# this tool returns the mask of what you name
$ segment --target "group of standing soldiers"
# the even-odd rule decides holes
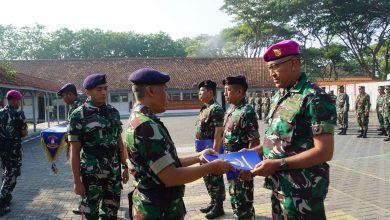
[[[384,141],[390,141],[390,123],[389,119],[390,115],[390,86],[378,86],[378,93],[376,105],[376,110],[379,123],[379,127],[377,130],[381,132],[377,135],[383,135],[388,136]],[[369,121],[369,115],[371,106],[370,97],[365,91],[365,86],[359,86],[359,93],[356,98],[355,107],[355,112],[357,117],[357,121],[359,126],[358,134],[357,138],[367,138],[367,134]],[[346,93],[343,85],[338,87],[339,91],[336,100],[336,105],[338,122],[340,126],[340,130],[339,135],[346,135],[348,127],[349,97]]]
[[[263,118],[266,118],[270,109],[270,98],[276,93],[273,91],[270,93],[268,93],[259,91],[257,92],[248,93],[247,102],[254,108],[256,113],[259,120],[263,120]],[[268,123],[265,119],[265,122],[263,122],[267,124]]]

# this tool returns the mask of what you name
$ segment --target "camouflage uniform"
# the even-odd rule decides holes
[[[390,135],[390,96],[389,94],[385,94],[384,100],[382,108],[382,112],[384,119],[384,127],[388,134]],[[389,137],[390,139],[390,136]]]
[[[337,115],[338,123],[340,124],[341,128],[345,129],[348,128],[348,120],[349,102],[349,96],[344,92],[345,93],[340,93],[338,94],[336,103]]]
[[[378,94],[377,100],[376,103],[376,107],[377,117],[380,125],[379,129],[384,129],[384,123],[383,110],[383,106],[386,100],[386,94]]]
[[[362,95],[359,94],[356,99],[356,102],[355,107],[357,115],[357,119],[359,126],[362,130],[363,132],[367,132],[369,120],[370,105],[371,107],[370,100],[370,96],[367,94],[365,93]]]
[[[263,104],[262,101],[262,97],[257,97],[256,100],[256,104],[255,109],[259,120],[262,120],[262,108]]]
[[[258,130],[258,125],[255,111],[249,103],[248,105],[244,97],[237,106],[232,106],[225,115],[224,128],[225,126],[224,135],[224,143],[226,152],[236,152],[244,148],[249,148],[249,142],[260,137]],[[234,180],[229,180],[229,193],[231,197],[231,203],[233,211],[238,217],[238,219],[250,219],[255,217],[255,211],[253,205],[253,191],[254,183],[252,179],[246,181],[239,179]]]
[[[167,129],[164,125],[149,108],[138,103],[134,108],[129,119],[128,127],[126,131],[126,143],[128,148],[129,158],[133,167],[130,171],[134,178],[133,184],[136,188],[132,200],[133,204],[132,209],[134,219],[184,219],[186,212],[183,199],[184,193],[184,185],[172,187],[166,187],[157,174],[168,166],[173,164],[176,168],[182,166],[177,155],[176,149]]]
[[[270,98],[268,97],[264,97],[264,105],[263,103],[264,109],[264,118],[266,118],[268,115],[270,108]],[[265,123],[269,123],[267,122],[269,121],[265,120]]]
[[[266,131],[263,147],[264,156],[268,159],[275,159],[286,158],[301,153],[314,147],[313,136],[323,134],[333,134],[336,123],[336,112],[335,105],[331,97],[316,85],[307,79],[306,75],[303,72],[300,77],[290,89],[280,89],[278,93],[273,97],[271,104],[271,108],[268,118],[270,123]],[[328,189],[329,181],[329,166],[326,162],[309,168],[279,171],[265,178],[265,188],[273,190],[271,195],[273,219],[325,219],[324,202]]]
[[[109,105],[105,105],[98,107],[93,104],[89,99],[83,105],[74,110],[70,116],[70,123],[68,129],[70,142],[75,141],[79,141],[81,145],[80,172],[82,180],[86,190],[86,196],[83,200],[81,210],[85,209],[85,215],[87,219],[97,219],[99,215],[99,207],[101,201],[101,209],[107,218],[116,220],[117,212],[120,206],[120,198],[122,186],[121,183],[121,173],[118,141],[118,136],[121,135],[122,130],[119,112],[113,107]]]
[[[9,203],[12,198],[11,194],[13,190],[16,185],[16,181],[17,177],[21,174],[22,150],[21,139],[21,133],[23,129],[26,129],[25,116],[23,111],[18,111],[13,107],[8,105],[0,110],[0,120],[1,124],[0,129],[0,135],[8,139],[10,143],[10,150],[7,152],[1,152],[0,157],[2,164],[3,171],[2,178],[1,192],[0,198],[5,200],[4,203]]]
[[[223,127],[224,111],[222,107],[213,99],[211,102],[201,108],[196,125],[196,137],[199,139],[214,139],[215,129],[217,127]],[[223,177],[223,175],[216,175],[211,173],[203,177],[208,193],[213,201],[224,201],[226,196],[225,193],[225,187]]]
[[[73,103],[69,105],[68,116],[68,121],[69,119],[69,118],[72,112],[76,109],[83,104],[80,99],[77,98]]]

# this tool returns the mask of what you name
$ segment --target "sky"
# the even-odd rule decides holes
[[[218,33],[223,29],[234,25],[232,17],[219,10],[223,4],[223,0],[108,0],[8,0],[1,2],[0,25],[13,25],[19,28],[23,26],[33,26],[37,23],[46,26],[48,31],[52,31],[64,27],[74,30],[78,30],[84,28],[99,28],[103,30],[120,31],[132,31],[145,34],[154,33],[161,31],[168,33],[174,39],[185,37],[192,37],[202,34],[214,35]]]

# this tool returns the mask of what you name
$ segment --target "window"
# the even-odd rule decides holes
[[[121,97],[117,94],[113,94],[112,96],[111,94],[111,103],[118,103],[120,98]]]
[[[197,100],[198,98],[198,93],[196,92],[184,92],[183,95],[183,100]]]
[[[183,93],[183,100],[191,100],[191,93]]]
[[[126,94],[112,94],[111,97],[111,103],[127,102],[126,103],[128,102],[128,95]]]
[[[180,100],[180,93],[169,93],[169,100],[175,101],[176,100]]]
[[[121,102],[128,102],[128,95],[120,95]]]

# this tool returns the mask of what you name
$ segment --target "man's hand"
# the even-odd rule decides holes
[[[127,167],[124,169],[123,168],[122,175],[122,181],[125,185],[128,181],[129,179],[129,171]]]
[[[225,173],[230,170],[235,171],[235,169],[230,163],[226,161],[221,159],[218,159],[211,162],[212,166],[213,164],[213,169],[212,173],[217,175],[221,175]]]
[[[255,175],[262,176],[266,177],[273,174],[280,169],[280,165],[281,161],[279,160],[273,160],[267,159],[257,164],[255,168],[252,171],[251,169],[251,173]]]
[[[245,181],[246,181],[251,179],[251,172],[246,170],[241,170],[239,174],[239,178]]]
[[[86,196],[86,191],[84,186],[82,182],[80,181],[76,183],[74,183],[74,192],[78,195],[82,196]]]
[[[199,153],[199,157],[198,157],[200,162],[202,163],[206,163],[207,162],[204,158],[203,155],[215,155],[217,154],[213,149],[209,148],[207,149],[206,149],[202,151]]]

